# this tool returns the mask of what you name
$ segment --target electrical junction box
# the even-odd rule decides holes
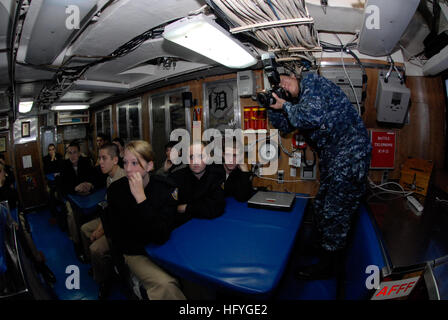
[[[407,118],[410,99],[410,89],[401,83],[396,72],[392,72],[386,83],[385,78],[385,72],[381,71],[379,74],[377,92],[375,105],[377,113],[377,121],[380,122],[398,124],[404,124]]]
[[[238,95],[241,97],[247,97],[254,96],[256,92],[256,84],[254,75],[252,70],[247,70],[243,71],[237,72],[237,79]]]
[[[349,77],[353,85],[354,91],[351,86],[350,82],[345,73],[343,67],[324,67],[320,69],[320,74],[340,87],[344,93],[345,93],[356,110],[358,110],[356,97],[359,103],[360,107],[362,107],[362,93],[363,83],[362,70],[358,67],[355,68],[346,66],[346,70]]]

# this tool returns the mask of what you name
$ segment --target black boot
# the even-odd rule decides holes
[[[338,275],[338,273],[342,270],[343,254],[342,250],[332,251],[325,250],[321,250],[320,258],[318,263],[313,265],[300,267],[297,271],[296,274],[299,279],[306,280],[313,280],[328,279]]]

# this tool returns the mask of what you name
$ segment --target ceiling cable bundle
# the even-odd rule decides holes
[[[320,51],[319,42],[314,26],[314,20],[309,14],[304,0],[298,1],[286,0],[253,0],[249,1],[237,0],[209,0],[211,6],[235,28],[230,28],[230,32],[234,34],[244,32],[254,36],[268,47],[269,51],[275,52],[279,59],[299,61],[303,59],[314,61],[311,51]]]

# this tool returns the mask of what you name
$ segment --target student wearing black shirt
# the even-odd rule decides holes
[[[0,163],[3,164],[5,171],[6,175],[6,179],[7,179],[9,184],[14,185],[15,181],[15,179],[13,171],[11,167],[12,166],[7,165],[6,163],[4,154],[0,154]]]
[[[48,145],[48,153],[47,155],[43,157],[43,161],[44,169],[45,174],[56,173],[60,173],[62,168],[63,157],[58,153],[56,152],[56,148],[54,144],[52,143]]]
[[[210,219],[215,218],[223,214],[225,206],[224,181],[224,177],[221,170],[214,165],[206,165],[206,160],[203,152],[204,148],[204,144],[198,143],[191,145],[189,149],[190,159],[189,166],[174,172],[171,176],[179,186],[179,201],[178,212],[184,214],[183,218],[186,220],[193,218],[203,218]]]
[[[176,171],[186,167],[186,164],[178,164],[176,165],[172,163],[171,158],[171,152],[173,148],[177,143],[172,141],[169,141],[165,146],[165,152],[166,158],[162,166],[156,172],[157,175],[160,175],[165,177],[169,176]]]
[[[64,197],[68,194],[88,195],[92,192],[94,188],[95,174],[94,170],[89,159],[81,156],[79,144],[73,142],[68,146],[67,153],[69,158],[64,161],[61,175],[57,179],[58,190]],[[67,199],[65,202],[66,212],[66,218],[69,236],[74,245],[76,253],[81,262],[85,262],[85,258],[83,252],[79,232],[79,227],[76,221],[74,213],[70,203]]]
[[[248,165],[244,163],[237,164],[237,160],[238,158],[236,145],[232,146],[224,146],[224,160],[223,167],[225,176],[225,180],[224,189],[226,197],[230,196],[234,197],[237,201],[244,202],[248,201],[254,193],[252,186],[251,176],[253,175],[249,172]]]
[[[63,159],[61,155],[58,152],[57,154],[55,145],[52,143],[48,145],[48,154],[43,157],[44,173],[47,174],[54,174],[55,176],[59,175],[62,169]],[[57,192],[56,187],[56,180],[47,179],[47,191],[49,195],[49,202],[50,212],[52,217],[51,222],[54,223],[53,221],[58,219],[57,204],[58,202],[56,192]]]
[[[113,248],[123,254],[124,260],[133,274],[143,283],[150,300],[184,300],[185,296],[180,289],[178,281],[154,263],[146,254],[144,246],[149,243],[161,244],[168,240],[177,215],[177,189],[175,184],[164,178],[149,174],[153,169],[154,165],[153,161],[154,157],[150,144],[145,141],[140,140],[129,142],[125,148],[124,164],[126,176],[113,183],[107,190],[108,208],[108,228],[106,232],[110,235]]]
[[[81,156],[79,144],[73,142],[68,146],[67,153],[69,158],[63,161],[61,176],[59,180],[59,184],[64,194],[76,194],[87,195],[94,189],[93,178],[93,169],[90,161],[88,158]]]
[[[119,150],[119,157],[118,165],[122,168],[124,168],[124,164],[123,160],[124,156],[124,150],[125,144],[123,139],[118,137],[117,137],[112,140],[112,141],[113,144],[117,145],[117,146]]]

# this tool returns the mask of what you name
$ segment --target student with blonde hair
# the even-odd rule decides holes
[[[116,250],[123,254],[125,262],[131,271],[143,284],[150,300],[180,300],[186,298],[180,289],[178,281],[157,265],[147,256],[144,247],[147,243],[163,243],[169,238],[177,215],[177,189],[175,184],[168,179],[159,177],[156,175],[150,176],[150,172],[154,169],[154,155],[150,144],[141,140],[128,142],[125,148],[124,157],[124,168],[126,172],[126,176],[113,183],[107,190],[107,194],[112,244]]]

